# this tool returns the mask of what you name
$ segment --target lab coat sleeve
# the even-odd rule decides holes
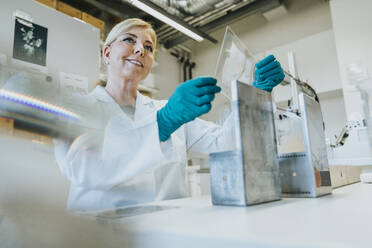
[[[186,140],[188,151],[194,151],[205,154],[226,151],[235,149],[235,132],[234,125],[233,116],[231,113],[225,121],[224,121],[223,125],[219,125],[212,122],[203,120],[198,118],[193,121],[186,124],[185,127],[186,136]]]
[[[120,121],[114,120],[110,121],[105,129],[104,133],[98,134],[86,133],[77,138],[70,144],[66,146],[66,142],[55,140],[55,156],[58,164],[62,172],[74,185],[91,189],[95,189],[106,190],[125,182],[139,174],[160,164],[167,160],[162,151],[159,140],[157,122],[155,113],[146,124],[125,129]]]

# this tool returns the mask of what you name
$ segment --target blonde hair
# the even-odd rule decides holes
[[[105,47],[110,46],[122,33],[127,31],[135,27],[141,27],[145,28],[150,29],[151,33],[151,38],[153,39],[154,45],[154,51],[153,49],[154,58],[156,58],[156,56],[158,48],[158,41],[156,33],[151,24],[141,19],[137,18],[129,18],[115,25],[111,30],[107,36],[107,37],[104,43],[103,49],[105,49]],[[101,79],[100,79],[96,85],[100,85],[104,87],[106,86],[106,81]],[[102,56],[104,56],[104,53],[102,53]]]
[[[115,25],[108,34],[104,44],[104,47],[109,46],[124,32],[125,32],[135,27],[141,27],[146,28],[151,30],[151,38],[153,39],[154,45],[154,54],[155,56],[158,47],[158,43],[157,38],[155,31],[150,23],[147,22],[137,18],[131,18],[123,21]]]

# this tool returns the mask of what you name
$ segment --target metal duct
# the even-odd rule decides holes
[[[230,4],[238,3],[244,1],[238,0],[150,0],[154,3],[165,9],[169,13],[171,13],[183,18],[188,17],[186,16],[200,15],[207,12],[224,6]]]
[[[281,5],[281,0],[247,0],[243,1],[240,1],[240,4],[232,4],[234,10],[232,12],[226,11],[228,12],[222,11],[225,15],[213,21],[215,14],[212,15],[212,21],[209,17],[196,23],[191,25],[196,26],[200,23],[203,24],[198,28],[205,32],[211,32],[215,30],[219,27],[224,25],[225,26],[233,21],[243,17],[243,16],[247,16],[253,14],[257,12],[263,12],[268,11]],[[170,39],[166,39],[164,46],[168,49],[180,44],[189,38],[182,36],[178,35],[180,36],[175,36]],[[231,9],[229,7],[225,9]]]
[[[260,2],[257,0],[245,0],[241,1],[231,0],[225,0],[221,1],[213,0],[204,0],[202,1],[198,1],[198,6],[193,8],[197,8],[199,6],[204,5],[204,9],[208,8],[207,4],[215,3],[214,5],[210,5],[212,9],[203,13],[203,11],[199,11],[200,13],[182,18],[178,17],[194,27],[200,27],[206,24],[224,16],[230,11],[234,11],[237,9],[241,8],[254,2]],[[175,35],[178,32],[166,25],[156,30],[160,40],[166,40],[170,37]],[[174,10],[174,7],[170,7],[172,2],[170,1],[177,2],[174,0],[167,0],[169,1],[160,0],[151,0],[153,4],[157,5],[161,8],[165,11],[169,11],[170,8]],[[189,3],[194,2],[194,0],[190,0],[186,1],[178,1],[179,5],[177,6],[188,6],[184,3],[188,2]],[[155,4],[154,1],[159,2],[159,5]],[[160,1],[162,6],[160,7]],[[237,1],[239,3],[233,3]],[[185,13],[185,11],[182,12]]]

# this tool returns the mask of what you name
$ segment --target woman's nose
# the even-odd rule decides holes
[[[135,54],[139,54],[141,56],[145,55],[144,54],[144,47],[140,44],[136,44],[135,49],[134,47],[134,52]]]

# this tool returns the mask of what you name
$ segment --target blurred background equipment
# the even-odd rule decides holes
[[[3,118],[11,119],[15,128],[25,131],[32,132],[51,137],[65,137],[74,138],[85,132],[96,130],[103,129],[103,121],[96,105],[90,98],[77,95],[72,95],[58,94],[54,87],[45,87],[45,82],[41,81],[44,77],[48,81],[48,76],[43,77],[35,76],[31,73],[23,72],[18,72],[13,74],[7,79],[0,89],[0,116]],[[3,68],[4,73],[6,68]]]
[[[325,140],[322,115],[319,103],[312,98],[302,93],[298,96],[299,102],[299,107],[295,113],[291,111],[281,111],[277,114],[278,118],[275,119],[277,130],[277,139],[279,156],[280,174],[283,195],[289,197],[316,197],[327,194],[332,193],[330,173],[328,164],[327,151]]]
[[[358,94],[361,109],[356,112],[350,113],[350,119],[342,130],[334,145],[331,149],[331,159],[335,161],[345,160],[350,161],[347,163],[358,165],[368,165],[372,163],[372,115],[371,111],[372,103],[371,99],[372,93],[372,80],[366,67],[359,63],[360,64],[348,64],[346,72],[350,88],[348,90],[348,94]],[[368,183],[372,183],[372,171],[367,168],[362,171],[360,178],[361,178],[362,182]],[[358,147],[358,151],[352,151],[352,147]]]
[[[316,93],[311,87],[297,79],[294,75],[296,75],[295,63],[293,51],[288,54],[290,68],[290,72],[286,72],[290,77],[290,82],[292,97],[290,103],[292,104],[286,109],[279,109],[275,119],[281,182],[283,196],[292,197],[316,197],[327,194],[332,193],[332,187],[327,154],[327,150],[324,131],[324,124],[320,104]]]

